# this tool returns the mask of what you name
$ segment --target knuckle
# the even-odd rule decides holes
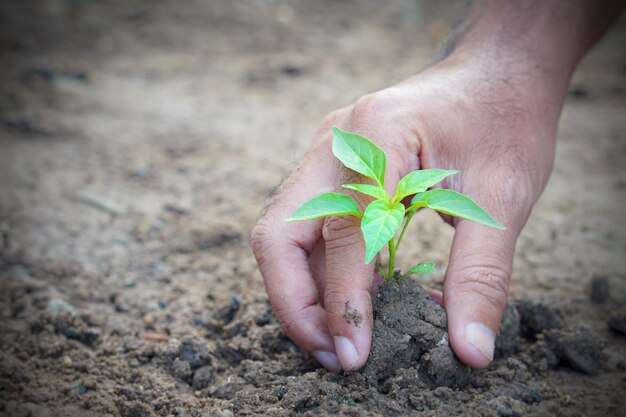
[[[361,132],[367,136],[386,152],[388,166],[399,167],[412,167],[417,170],[419,164],[418,158],[419,150],[419,145],[414,132],[410,129],[406,129],[407,112],[403,110],[405,97],[393,88],[388,88],[383,90],[363,96],[355,102],[350,119],[352,130]]]
[[[343,318],[346,307],[346,303],[349,303],[349,298],[341,287],[335,288],[327,288],[324,295],[324,307],[328,318],[330,323],[332,323]]]
[[[348,298],[345,293],[345,292],[341,287],[334,286],[326,289],[324,293],[324,303],[327,313],[332,315],[337,314],[341,314],[344,308],[346,300],[348,302]]]
[[[505,308],[507,300],[510,275],[508,271],[502,268],[491,266],[472,266],[461,269],[458,273],[458,278],[457,282],[460,292],[465,293],[470,293],[478,295],[497,309],[501,310]]]
[[[470,196],[475,195],[478,203],[487,208],[489,213],[493,215],[499,220],[504,222],[506,226],[519,232],[526,220],[536,199],[533,186],[527,176],[512,168],[498,170],[496,175],[489,175],[481,174],[482,180],[478,183],[477,188],[467,190]]]
[[[271,222],[269,218],[266,216],[261,218],[253,228],[250,237],[250,242],[253,254],[256,256],[257,262],[261,267],[264,262],[265,254],[273,242]]]
[[[499,191],[496,195],[499,204],[504,207],[515,212],[520,212],[524,210],[529,210],[530,206],[533,202],[533,198],[529,184],[517,175],[507,175],[502,177],[498,185],[493,188]]]
[[[255,254],[262,251],[265,244],[267,233],[267,226],[265,221],[262,218],[252,229],[250,237],[250,241],[252,249]]]
[[[297,332],[299,325],[300,319],[300,315],[295,312],[290,308],[286,307],[279,308],[275,307],[274,312],[283,330],[288,337],[292,339]]]
[[[378,92],[365,95],[359,98],[353,106],[352,117],[353,122],[357,125],[363,124],[366,125],[371,124],[373,121],[380,120],[381,116],[384,115],[389,108],[392,101],[390,95],[386,90],[383,90]]]
[[[291,303],[272,303],[274,313],[281,327],[287,336],[299,345],[304,342],[308,335],[308,331],[313,327],[320,331],[325,331],[325,323],[318,322],[312,312],[318,305],[317,301],[312,302],[306,301]]]
[[[347,108],[341,108],[343,109],[336,110],[327,115],[321,122],[319,127],[318,132],[326,132],[333,126],[339,123],[345,116]]]

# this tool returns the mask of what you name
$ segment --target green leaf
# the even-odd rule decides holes
[[[396,191],[396,200],[399,201],[410,195],[425,191],[430,188],[449,176],[459,172],[456,170],[430,169],[413,171],[408,174],[399,181]]]
[[[383,187],[386,165],[386,157],[384,151],[367,139],[355,133],[346,132],[334,126],[332,130],[333,137],[332,152],[346,167],[374,180],[379,186]]]
[[[385,199],[389,198],[387,192],[382,188],[380,186],[368,184],[343,184],[342,187],[360,192],[361,193],[374,197],[378,199]]]
[[[340,193],[332,192],[327,192],[311,199],[298,208],[291,218],[286,221],[296,221],[317,219],[322,217],[351,215],[359,217],[363,216],[356,202],[348,196]]]
[[[377,200],[369,204],[365,211],[361,226],[362,231],[366,245],[366,249],[365,264],[369,263],[384,246],[392,239],[399,228],[404,217],[404,207],[401,203],[397,203],[392,206],[386,200]]]
[[[404,275],[420,274],[426,274],[433,273],[435,269],[435,263],[433,262],[421,262],[414,266],[405,273]]]
[[[443,213],[462,218],[502,230],[506,230],[506,228],[494,219],[483,209],[475,202],[467,196],[449,189],[434,189],[415,195],[411,202],[412,208],[427,207]]]

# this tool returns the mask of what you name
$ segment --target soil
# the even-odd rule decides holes
[[[379,289],[373,304],[373,336],[371,352],[363,372],[368,379],[371,385],[381,385],[394,375],[396,370],[415,368],[422,386],[433,389],[441,386],[461,388],[468,384],[471,371],[455,357],[449,345],[447,337],[447,322],[444,310],[428,296],[425,290],[411,279],[404,279],[398,282],[392,281],[388,282]]]
[[[626,159],[626,56],[620,54],[626,35],[623,18],[581,64],[574,78],[561,121],[555,171],[518,242],[510,300],[497,344],[497,358],[488,369],[470,372],[451,355],[445,335],[445,314],[416,284],[440,289],[453,231],[435,216],[425,213],[411,225],[408,236],[418,236],[397,259],[400,266],[431,259],[441,265],[434,274],[385,287],[375,299],[377,329],[371,361],[362,372],[338,375],[328,373],[287,339],[272,314],[247,238],[268,194],[294,166],[325,114],[351,102],[363,94],[402,79],[427,65],[462,3],[391,0],[382,7],[377,2],[272,0],[181,2],[170,1],[80,2],[72,0],[28,0],[0,3],[0,378],[0,416],[282,416],[287,415],[414,416],[626,416],[626,281],[625,277]],[[356,324],[362,318],[346,305],[346,318]],[[400,312],[402,298],[415,316]]]

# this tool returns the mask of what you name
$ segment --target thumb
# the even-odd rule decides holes
[[[474,368],[481,368],[486,366],[493,360],[495,339],[507,301],[508,289],[517,232],[509,229],[505,231],[497,230],[461,219],[456,227],[449,263],[444,284],[444,303],[448,318],[448,329],[450,342],[455,353],[461,361]]]
[[[360,228],[360,219],[343,217],[332,217],[325,220],[323,232],[326,248],[325,258],[326,262],[325,273],[324,305],[327,315],[329,332],[334,341],[336,353],[342,368],[346,371],[352,371],[361,368],[365,363],[369,354],[371,342],[372,321],[370,290],[373,278],[373,264],[369,265],[364,264],[365,254],[365,245]]]

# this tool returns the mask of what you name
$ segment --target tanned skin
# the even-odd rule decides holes
[[[324,192],[333,191],[355,173],[345,171],[331,153],[331,125],[356,132],[377,143],[388,154],[386,188],[392,194],[400,178],[411,171],[430,168],[457,169],[461,171],[442,185],[470,196],[508,228],[504,232],[459,219],[445,219],[456,229],[442,294],[438,296],[447,311],[450,344],[458,357],[471,367],[485,367],[493,360],[494,342],[506,302],[516,240],[552,171],[558,121],[571,76],[580,59],[624,9],[624,2],[596,0],[475,1],[449,41],[443,57],[427,69],[394,86],[362,97],[354,104],[334,112],[323,121],[302,161],[277,190],[252,233],[252,244],[274,311],[287,335],[332,372],[357,370],[365,364],[371,346],[371,297],[380,283],[372,265],[363,265],[365,247],[357,218],[339,217],[307,222],[285,222],[302,203]],[[347,303],[364,318],[358,327],[344,318]]]

